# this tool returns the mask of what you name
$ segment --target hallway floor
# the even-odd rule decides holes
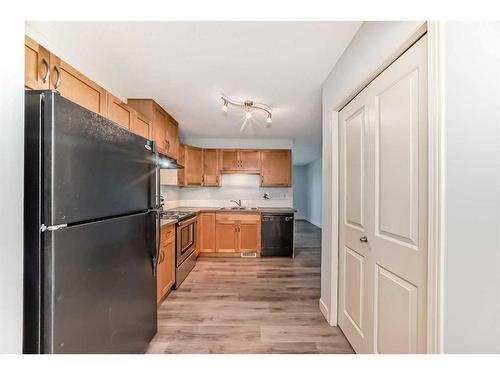
[[[174,290],[160,306],[158,312],[158,332],[149,347],[148,353],[351,353],[354,352],[339,328],[329,326],[319,310],[318,303],[320,295],[320,256],[321,230],[306,221],[296,221],[296,258],[258,258],[254,259],[228,258],[199,258],[196,266],[178,290]]]

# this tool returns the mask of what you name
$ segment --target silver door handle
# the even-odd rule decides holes
[[[46,71],[44,77],[42,78],[42,82],[45,83],[46,83],[48,78],[49,78],[50,72],[50,67],[46,59],[42,59],[42,63],[45,67]]]
[[[57,90],[59,87],[61,83],[61,74],[59,69],[56,65],[54,68],[54,69],[57,74],[57,77],[56,82],[54,88],[55,89]]]
[[[360,241],[366,243],[368,242],[368,240],[366,236],[362,236],[361,238],[360,236]]]

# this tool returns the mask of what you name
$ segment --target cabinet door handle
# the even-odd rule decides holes
[[[216,176],[216,184],[219,185],[219,176]]]
[[[60,71],[58,67],[56,66],[55,65],[54,69],[57,74],[57,77],[56,82],[54,88],[55,89],[57,90],[58,89],[60,85],[62,80]]]
[[[264,184],[264,175],[261,175],[261,184]]]
[[[50,75],[50,68],[48,63],[46,59],[44,57],[42,60],[42,63],[45,67],[46,71],[44,77],[42,78],[42,82],[45,83],[46,83]]]

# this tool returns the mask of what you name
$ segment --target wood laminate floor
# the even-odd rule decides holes
[[[294,259],[288,258],[199,258],[195,267],[178,290],[173,291],[158,309],[158,332],[148,348],[148,353],[297,353],[354,353],[351,347],[339,328],[329,326],[317,307],[320,294],[320,258],[321,230],[305,221],[296,221],[296,255]]]

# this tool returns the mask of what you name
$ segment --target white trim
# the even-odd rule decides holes
[[[332,113],[331,144],[333,149],[334,144],[337,152],[332,151],[331,156],[332,177],[331,182],[332,189],[331,210],[331,256],[330,263],[331,261],[330,283],[330,290],[331,294],[330,299],[330,320],[328,321],[331,326],[338,326],[338,275],[339,271],[338,267],[339,255],[339,176],[339,156],[338,152],[339,138],[338,130],[339,118],[339,111],[335,109]]]
[[[429,151],[428,179],[429,183],[428,230],[428,306],[427,329],[427,353],[443,353],[443,324],[444,258],[444,130],[444,32],[443,22],[428,22],[428,112],[429,130],[428,147]]]
[[[319,308],[321,312],[327,321],[328,323],[330,320],[330,316],[329,311],[326,305],[320,297],[319,302]]]
[[[331,295],[330,312],[328,323],[335,327],[338,323],[338,260],[339,240],[338,235],[339,221],[338,164],[339,160],[338,149],[338,131],[339,111],[382,71],[396,59],[427,31],[428,37],[428,104],[429,126],[429,192],[428,277],[428,310],[427,349],[428,353],[443,353],[443,284],[444,274],[443,267],[444,245],[444,145],[444,107],[443,82],[444,78],[443,63],[443,26],[441,22],[427,22],[376,71],[337,107],[332,112],[331,134],[332,148],[332,192],[331,263],[330,286]]]

